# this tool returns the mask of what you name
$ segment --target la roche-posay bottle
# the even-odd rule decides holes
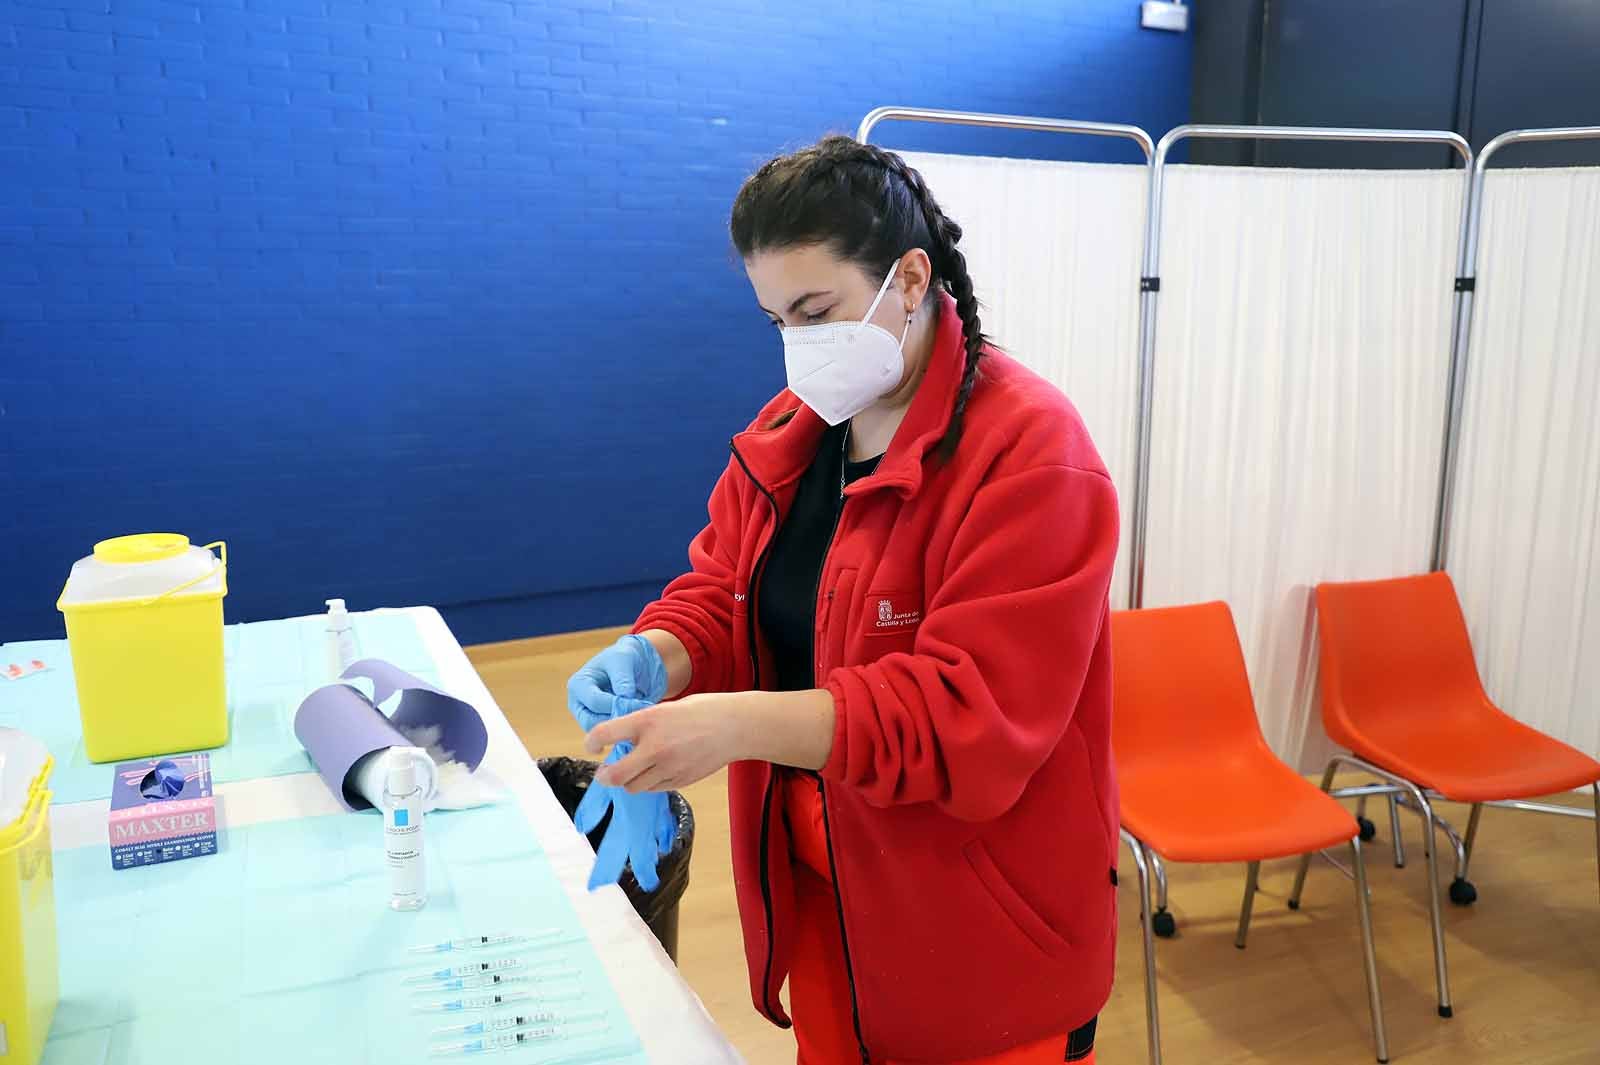
[[[390,908],[403,911],[420,910],[426,903],[426,873],[424,853],[424,827],[425,795],[419,772],[419,763],[428,756],[425,751],[414,747],[389,748],[383,807],[386,860],[390,875]]]

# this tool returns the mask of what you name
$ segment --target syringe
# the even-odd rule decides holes
[[[484,1010],[518,1002],[530,1001],[534,997],[532,992],[527,990],[516,990],[488,995],[463,997],[416,1004],[414,1008],[420,1012],[439,1012],[452,1013]]]
[[[607,1025],[591,1026],[581,1030],[576,1030],[560,1025],[552,1024],[521,1031],[487,1035],[466,1041],[435,1046],[431,1052],[434,1056],[453,1055],[473,1055],[498,1051],[513,1050],[546,1042],[566,1036],[595,1034],[606,1029]]]
[[[524,983],[544,984],[569,979],[576,979],[580,974],[578,969],[570,967],[545,967],[524,972],[494,973],[452,979],[416,989],[418,993],[430,993],[444,991],[473,991]]]
[[[524,968],[525,964],[521,958],[513,956],[460,965],[424,973],[415,974],[404,979],[404,984],[417,984],[435,981],[469,977]]]
[[[605,1016],[605,1010],[591,1010],[571,1012],[541,1008],[519,1013],[502,1015],[466,1024],[436,1029],[433,1035],[437,1037],[455,1035],[482,1035],[543,1025],[577,1021],[597,1020]]]
[[[449,939],[436,943],[412,947],[409,952],[415,954],[425,954],[488,949],[558,937],[563,934],[563,929],[551,928],[529,933],[502,933]]]

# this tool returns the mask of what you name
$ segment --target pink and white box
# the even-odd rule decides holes
[[[123,869],[213,854],[218,848],[217,802],[213,793],[208,754],[199,753],[126,762],[117,765],[108,824],[108,833],[113,869]]]

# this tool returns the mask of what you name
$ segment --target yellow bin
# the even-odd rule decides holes
[[[41,745],[13,729],[0,729],[0,1062],[35,1065],[41,1058],[58,999],[57,950],[49,817],[50,791],[46,788],[53,763]]]
[[[228,725],[224,669],[222,600],[226,594],[226,545],[219,541],[197,548],[180,534],[153,533],[120,537],[96,543],[93,555],[76,562],[57,605],[65,617],[87,756],[96,763],[219,747],[228,740]]]

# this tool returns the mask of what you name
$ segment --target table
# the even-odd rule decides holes
[[[428,606],[375,612],[408,615],[416,625],[438,669],[442,688],[472,704],[481,714],[489,734],[488,750],[482,766],[509,789],[547,856],[629,1018],[650,1061],[662,1065],[714,1065],[740,1063],[742,1058],[715,1026],[704,1007],[617,886],[590,893],[586,884],[594,857],[586,839],[579,834],[438,611]],[[301,773],[218,785],[224,827],[239,827],[263,821],[339,813],[341,808],[317,774]],[[51,810],[52,845],[57,850],[105,844],[108,800],[58,805]]]

